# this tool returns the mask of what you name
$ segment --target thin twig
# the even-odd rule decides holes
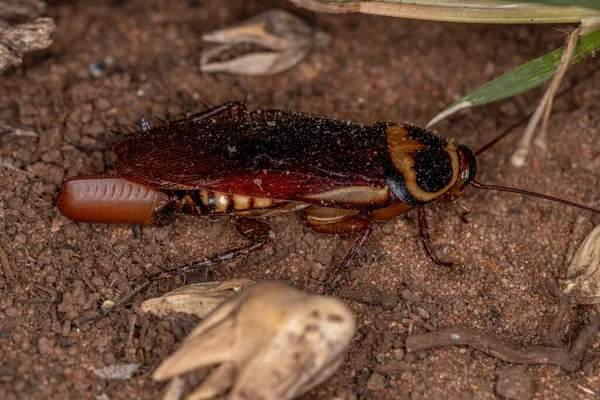
[[[14,284],[18,284],[18,280],[16,275],[10,263],[10,261],[5,251],[1,246],[0,249],[0,262],[2,266],[4,271],[4,275],[6,276],[8,280]]]
[[[555,74],[549,87],[542,98],[537,108],[533,114],[511,158],[511,163],[516,166],[523,166],[527,155],[528,155],[536,128],[543,116],[542,127],[539,138],[535,143],[545,150],[546,146],[546,129],[552,106],[553,98],[569,67],[581,29],[580,27],[574,30],[569,36],[567,44],[557,67]]]
[[[559,347],[562,343],[562,339],[564,338],[567,327],[567,314],[571,306],[571,297],[564,294],[560,289],[556,281],[549,278],[545,280],[545,286],[559,301],[559,309],[555,318],[548,329],[546,336],[543,342],[546,345],[554,347]]]
[[[559,366],[565,370],[571,372],[579,370],[581,366],[579,361],[573,359],[568,351],[559,348],[535,346],[523,348],[491,336],[485,333],[462,327],[451,327],[439,331],[409,336],[406,341],[406,347],[408,351],[414,352],[427,349],[457,345],[466,345],[507,362],[523,364],[551,364]]]
[[[523,364],[551,364],[556,365],[569,372],[578,371],[581,367],[581,363],[586,353],[591,347],[600,330],[600,315],[594,308],[590,313],[590,321],[581,331],[570,350],[562,348],[537,346],[527,347],[520,347],[516,345],[491,336],[485,333],[462,327],[451,327],[435,332],[431,332],[407,337],[405,345],[407,350],[412,352],[439,347],[458,345],[466,345],[507,362]]]

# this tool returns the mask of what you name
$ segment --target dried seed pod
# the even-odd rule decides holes
[[[160,318],[164,318],[168,315],[179,312],[194,315],[200,318],[204,318],[218,306],[230,297],[241,291],[243,289],[254,284],[254,281],[246,279],[233,279],[222,282],[209,282],[187,285],[157,298],[148,299],[141,304],[141,307],[144,312],[150,313]]]
[[[575,303],[580,304],[595,304],[600,303],[600,224],[587,236],[575,254],[570,264],[566,274],[566,279],[560,281],[561,288],[564,293],[570,295]]]
[[[201,53],[200,69],[205,72],[221,72],[234,74],[264,76],[273,75],[288,69],[300,62],[306,55],[316,37],[320,40],[325,34],[315,35],[315,31],[303,20],[287,12],[276,9],[272,9],[235,26],[210,32],[202,37],[204,41],[222,44],[204,51]]]
[[[355,330],[354,318],[346,306],[339,300],[323,296],[311,295],[289,287],[279,282],[272,281],[255,284],[224,303],[197,326],[186,339],[181,348],[162,363],[154,373],[153,378],[160,381],[176,377],[199,368],[220,364],[187,399],[209,399],[228,391],[227,399],[233,400],[250,398],[271,399],[291,399],[305,392],[324,381],[338,369]]]

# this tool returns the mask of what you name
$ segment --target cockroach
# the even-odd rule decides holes
[[[330,285],[334,285],[356,256],[356,248],[365,244],[371,233],[373,222],[390,220],[415,208],[418,212],[419,230],[427,253],[437,264],[454,265],[438,258],[431,249],[424,205],[442,199],[457,200],[469,185],[479,189],[493,189],[544,198],[599,214],[598,210],[568,201],[519,189],[484,184],[475,180],[477,169],[477,154],[466,145],[459,145],[418,126],[399,123],[381,122],[367,126],[326,117],[285,110],[268,110],[248,111],[241,102],[229,102],[182,120],[151,128],[144,118],[141,131],[129,135],[114,146],[116,175],[96,175],[75,177],[66,181],[57,197],[58,209],[68,218],[79,222],[165,225],[181,214],[205,216],[228,216],[236,218],[238,232],[250,240],[250,244],[220,254],[206,261],[191,263],[183,267],[157,274],[133,291],[137,293],[152,282],[203,268],[260,249],[270,240],[270,227],[262,218],[299,211],[308,225],[317,232],[339,234],[358,234],[358,238],[330,279]]]

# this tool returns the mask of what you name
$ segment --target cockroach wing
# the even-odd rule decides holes
[[[379,157],[385,150],[385,134],[369,127],[328,118],[289,111],[263,110],[231,116],[227,115],[195,121],[174,122],[131,135],[114,146],[117,173],[126,179],[162,189],[191,190],[203,189],[257,197],[265,197],[291,201],[337,189],[360,187],[382,188],[386,186]]]

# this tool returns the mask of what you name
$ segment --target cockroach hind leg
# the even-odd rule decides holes
[[[270,225],[266,222],[254,219],[242,218],[236,219],[236,229],[241,235],[254,242],[268,241],[274,238],[274,234]]]
[[[228,261],[238,257],[243,256],[260,249],[266,245],[270,241],[272,234],[270,225],[262,221],[251,219],[240,218],[236,222],[236,230],[243,236],[251,241],[249,244],[227,251],[218,254],[206,260],[197,262],[193,262],[176,269],[168,270],[150,276],[139,281],[134,286],[134,288],[113,305],[98,316],[84,322],[89,323],[94,323],[106,316],[115,310],[126,304],[138,294],[159,282],[177,276],[186,275],[193,272],[204,270],[207,276],[213,266],[224,261]]]

